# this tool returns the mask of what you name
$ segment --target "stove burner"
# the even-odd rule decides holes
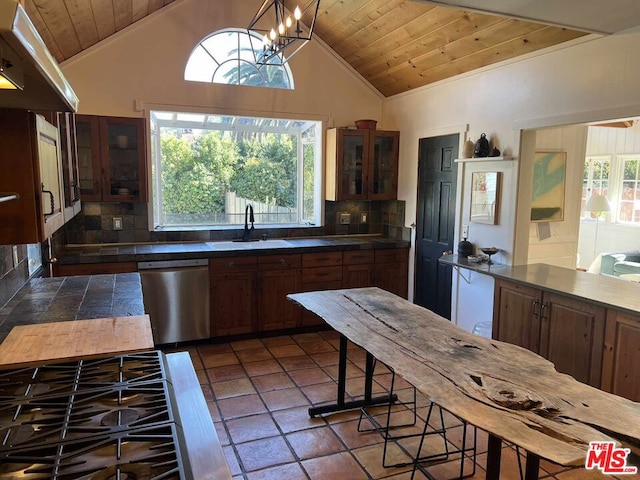
[[[110,466],[91,477],[91,480],[148,480],[152,478],[152,471],[148,466],[141,464],[125,464],[121,465]]]
[[[114,426],[129,425],[139,418],[140,416],[139,412],[133,409],[126,408],[113,411],[108,413],[103,417],[102,416],[101,425],[113,427]]]

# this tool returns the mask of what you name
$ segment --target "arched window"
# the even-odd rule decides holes
[[[289,89],[294,89],[292,73],[288,65],[256,65],[254,55],[248,31],[239,29],[226,29],[210,34],[193,49],[186,66],[184,76],[185,80],[192,81],[255,86]],[[251,33],[254,38],[254,44],[262,45],[262,39],[257,34]]]

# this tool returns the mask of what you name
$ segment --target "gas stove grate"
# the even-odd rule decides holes
[[[180,446],[182,436],[173,414],[171,385],[167,380],[163,354],[158,351],[118,356],[104,359],[57,364],[0,372],[0,479],[9,478],[39,479],[46,478],[65,480],[78,479],[135,478],[185,478]]]

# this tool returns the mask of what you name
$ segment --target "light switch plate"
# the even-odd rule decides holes
[[[340,213],[340,224],[344,225],[345,224],[350,224],[351,222],[351,217],[350,213]]]
[[[113,230],[123,230],[122,217],[113,217]]]
[[[462,225],[462,237],[464,238],[468,238],[469,236],[469,225]]]

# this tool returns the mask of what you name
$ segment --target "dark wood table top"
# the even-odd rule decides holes
[[[432,312],[386,291],[374,287],[370,288],[308,292],[288,295],[290,299],[317,314],[336,330],[386,364],[434,402],[457,416],[499,438],[515,444],[538,456],[563,465],[584,465],[590,441],[614,441],[637,452],[640,448],[640,404],[578,382],[570,376],[556,372],[552,363],[524,348],[471,334]]]

